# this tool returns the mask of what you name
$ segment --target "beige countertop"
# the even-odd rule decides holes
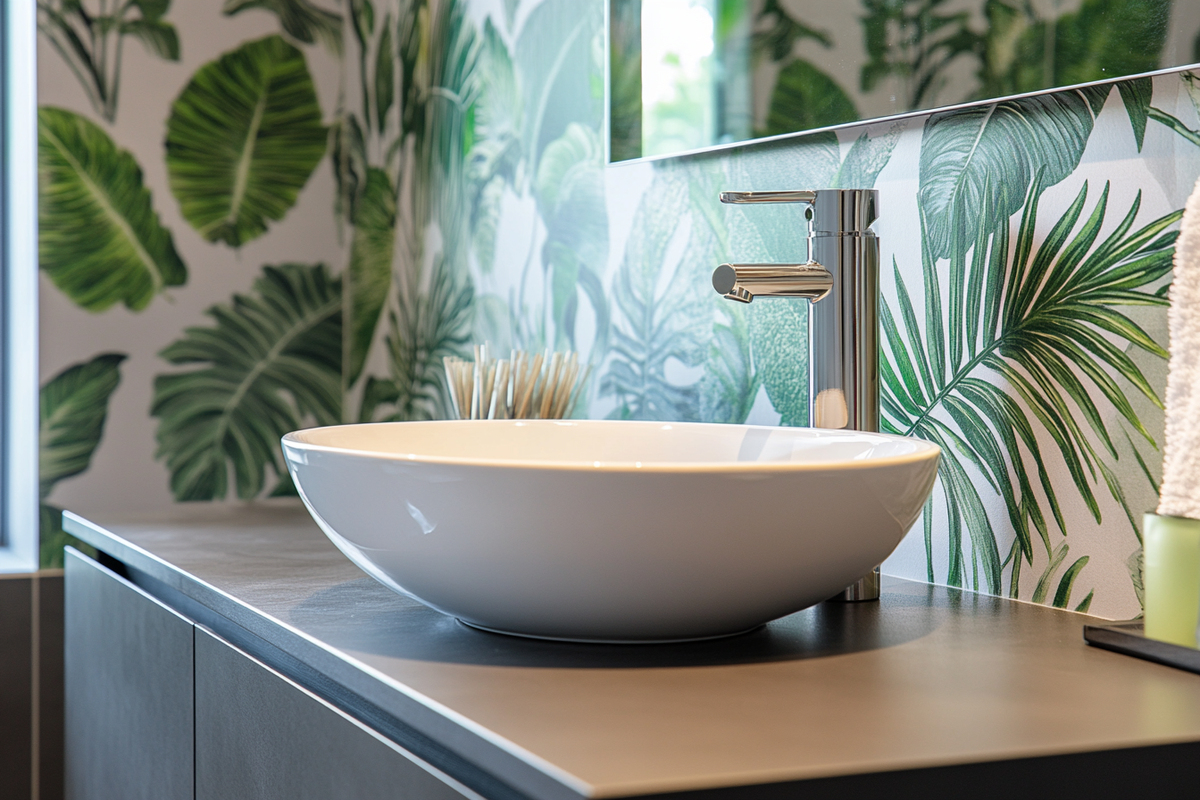
[[[1080,632],[1093,617],[897,579],[886,579],[880,603],[819,605],[738,637],[704,644],[622,646],[549,643],[479,632],[388,590],[360,572],[327,541],[302,508],[286,503],[246,507],[191,506],[155,517],[67,521],[69,531],[124,564],[149,587],[182,595],[305,664],[444,747],[532,797],[612,797],[754,785],[1184,743],[1200,743],[1200,676],[1086,646]]]

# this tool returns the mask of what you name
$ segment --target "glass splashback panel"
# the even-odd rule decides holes
[[[612,161],[675,154],[761,138],[1141,74],[1200,62],[1200,0],[610,0],[610,152]]]

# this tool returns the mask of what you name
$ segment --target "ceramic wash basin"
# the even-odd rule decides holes
[[[478,628],[526,636],[581,641],[638,642],[697,639],[735,634],[827,599],[886,559],[916,520],[935,479],[940,449],[919,439],[852,431],[708,424],[606,421],[439,421],[335,426],[292,432],[282,439],[288,466],[308,510],[333,543],[365,572],[392,589]]]

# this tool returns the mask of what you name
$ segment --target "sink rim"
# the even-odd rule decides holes
[[[940,457],[941,447],[921,438],[888,433],[835,429],[716,423],[631,420],[425,420],[358,423],[316,427],[289,432],[281,438],[285,448],[347,454],[403,463],[467,467],[607,473],[721,473],[730,472],[767,473],[821,471],[855,471],[917,463]],[[866,437],[904,443],[916,449],[908,453],[849,460],[805,461],[590,461],[522,458],[518,459],[447,456],[359,449],[305,441],[303,436],[312,432],[371,426],[396,426],[400,425],[456,428],[465,426],[518,427],[637,427],[666,429],[683,428],[736,428],[746,431],[792,432],[801,436],[832,439]]]

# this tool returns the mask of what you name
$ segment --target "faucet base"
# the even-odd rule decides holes
[[[831,601],[853,602],[872,601],[877,601],[880,596],[881,575],[879,567],[875,567],[872,571],[849,586],[840,593],[830,598]]]

